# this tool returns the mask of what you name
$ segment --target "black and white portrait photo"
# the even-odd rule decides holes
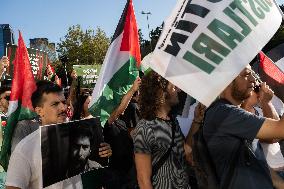
[[[42,161],[43,183],[43,187],[45,187],[88,171],[94,170],[105,167],[105,160],[99,157],[99,150],[100,144],[103,140],[102,128],[100,122],[98,118],[92,118],[83,120],[54,125],[44,126],[41,127],[41,141]]]

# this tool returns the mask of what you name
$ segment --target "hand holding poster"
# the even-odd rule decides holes
[[[165,23],[164,29],[150,62],[150,67],[174,84],[204,104],[208,106],[222,91],[241,71],[255,56],[270,39],[280,26],[282,20],[282,16],[276,4],[271,0],[209,0],[205,1],[195,0],[180,0],[169,18]]]

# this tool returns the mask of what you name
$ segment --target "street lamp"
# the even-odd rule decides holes
[[[149,29],[149,15],[151,15],[151,12],[146,12],[142,11],[141,14],[146,15],[148,27],[148,31]]]
[[[151,53],[153,51],[152,48],[152,44],[151,40],[150,35],[149,20],[149,15],[151,15],[151,12],[147,12],[143,11],[141,13],[142,15],[146,15],[147,21],[148,30],[149,34],[150,43]]]

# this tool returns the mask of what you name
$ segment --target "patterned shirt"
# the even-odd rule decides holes
[[[157,118],[154,120],[148,121],[143,119],[139,122],[133,134],[134,148],[134,153],[142,153],[151,155],[152,161],[152,167],[156,164],[167,151],[171,144],[172,140],[172,126],[176,126],[176,129],[174,137],[174,145],[172,149],[169,157],[158,171],[156,175],[153,175],[152,180],[152,184],[155,189],[190,189],[189,180],[186,171],[187,164],[185,159],[184,144],[184,137],[179,126],[171,121],[167,121]]]

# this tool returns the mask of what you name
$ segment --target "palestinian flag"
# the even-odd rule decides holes
[[[11,153],[11,139],[13,134],[14,128],[18,121],[22,120],[31,119],[35,116],[32,105],[31,98],[32,93],[36,90],[36,85],[35,80],[33,75],[29,58],[28,52],[23,39],[21,33],[19,32],[18,46],[16,52],[15,59],[13,63],[14,68],[13,75],[12,86],[9,105],[8,112],[8,116],[7,125],[4,132],[3,141],[0,156],[0,163],[6,171],[8,167],[9,158]]]
[[[122,98],[128,91],[137,77],[138,77],[141,59],[139,41],[137,26],[133,7],[132,0],[128,0],[114,35],[110,46],[107,53],[96,84],[92,96],[92,100],[89,106],[89,110],[93,116],[99,116],[103,127],[110,115],[119,104]]]
[[[259,63],[258,72],[262,81],[266,82],[271,88],[274,92],[277,97],[283,102],[284,102],[284,74],[274,62],[262,52],[260,52],[258,56],[259,60]]]

